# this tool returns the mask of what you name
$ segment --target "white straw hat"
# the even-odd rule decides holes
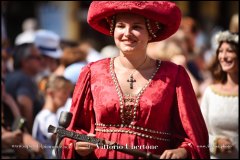
[[[59,59],[62,55],[63,52],[62,51],[60,47],[60,37],[55,33],[51,31],[45,30],[38,30],[35,35],[35,45],[38,47],[42,54],[50,57],[55,59]]]

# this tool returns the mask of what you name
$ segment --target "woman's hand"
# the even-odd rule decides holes
[[[223,153],[230,153],[233,149],[234,148],[231,141],[227,138],[218,138],[217,141],[217,151]]]
[[[76,142],[74,147],[77,153],[82,156],[86,156],[90,154],[93,150],[97,148],[98,147],[94,144],[87,142]]]
[[[79,155],[82,156],[86,156],[90,154],[93,150],[97,148],[97,145],[93,144],[94,143],[84,142],[76,142],[74,146],[74,148]],[[96,136],[93,134],[88,134],[88,136]]]
[[[176,148],[178,149],[165,150],[161,156],[160,155],[160,159],[183,159],[187,158],[187,152],[185,148]]]

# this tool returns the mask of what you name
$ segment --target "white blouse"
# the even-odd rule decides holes
[[[208,129],[209,135],[209,145],[212,159],[233,158],[239,158],[239,154],[238,125],[238,117],[239,111],[238,113],[239,108],[238,104],[239,100],[238,95],[224,95],[217,92],[211,87],[213,86],[208,86],[210,87],[207,87],[204,93],[201,104],[201,110],[206,124]],[[229,138],[234,146],[234,150],[230,153],[215,153],[216,145],[214,145],[214,140],[218,137],[225,137]]]

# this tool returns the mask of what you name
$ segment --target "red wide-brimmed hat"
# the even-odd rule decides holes
[[[115,23],[114,20],[115,15],[122,12],[126,12],[141,15],[145,17],[148,30],[152,38],[149,42],[161,41],[167,38],[172,35],[178,30],[181,20],[181,10],[177,7],[175,3],[167,1],[95,1],[91,3],[89,8],[87,20],[90,26],[96,30],[104,34],[108,35],[112,35]]]

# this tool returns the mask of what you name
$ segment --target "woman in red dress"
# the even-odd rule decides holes
[[[108,140],[132,148],[159,155],[159,158],[209,158],[208,139],[208,133],[196,98],[189,78],[187,73],[183,67],[166,61],[156,60],[148,57],[146,51],[148,43],[164,40],[176,32],[179,26],[181,19],[181,13],[178,7],[172,2],[156,1],[138,1],[96,1],[91,3],[88,14],[88,22],[91,27],[104,34],[113,36],[116,45],[120,51],[119,57],[105,59],[91,63],[82,69],[81,74],[75,87],[71,110],[73,117],[70,126],[66,129],[82,134],[93,134],[98,138]],[[86,142],[77,142],[71,139],[65,138],[63,144],[62,158],[87,158],[132,159],[137,157],[114,150],[106,146],[100,146]]]

